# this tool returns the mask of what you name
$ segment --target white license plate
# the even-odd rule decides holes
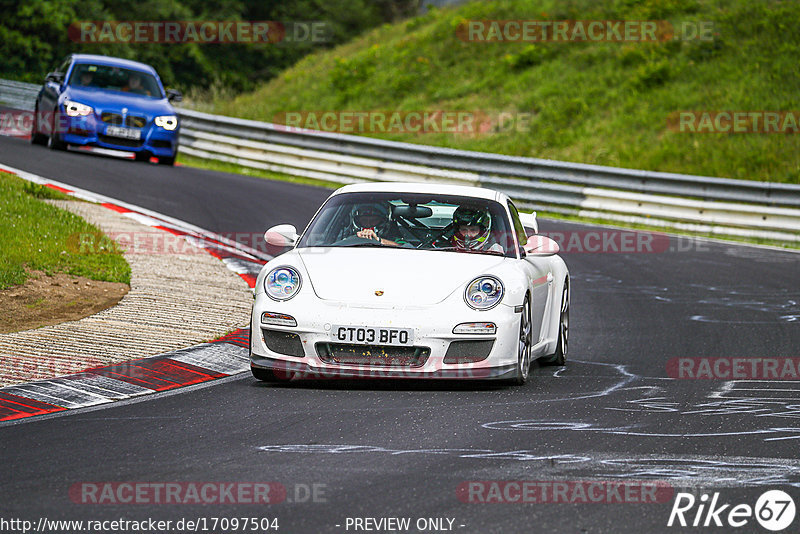
[[[122,127],[112,126],[108,126],[106,129],[106,135],[114,137],[118,137],[128,139],[137,140],[141,139],[141,131],[137,129],[126,128]]]
[[[414,329],[404,328],[374,327],[333,325],[331,329],[331,339],[336,342],[358,344],[408,346],[413,345]]]

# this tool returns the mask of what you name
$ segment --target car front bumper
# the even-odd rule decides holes
[[[462,303],[445,303],[424,307],[361,307],[321,300],[315,297],[279,302],[273,301],[262,292],[256,297],[251,324],[251,363],[253,367],[272,370],[286,378],[429,378],[452,379],[506,379],[515,376],[518,353],[520,313],[513,307],[501,304],[488,311],[473,311]],[[335,325],[399,328],[412,328],[414,333],[413,347],[402,349],[385,349],[379,345],[362,345],[339,343],[332,334]],[[470,322],[493,322],[496,326],[495,334],[453,334],[455,325]],[[298,326],[282,326],[262,323],[261,319],[264,312],[285,314],[294,318]],[[363,365],[349,357],[345,364],[331,357],[334,347],[352,349],[364,356]],[[479,358],[485,353],[485,358],[467,363],[453,362],[454,357],[460,357],[462,350]],[[416,355],[425,354],[415,360],[409,355],[416,350]],[[406,354],[393,359],[385,354]],[[285,343],[275,343],[275,339],[285,340]]]
[[[135,140],[116,137],[106,135],[108,125],[92,115],[76,117],[62,117],[60,138],[64,142],[71,145],[84,146],[93,146],[115,150],[119,150],[137,153],[148,153],[156,157],[170,157],[174,155],[178,146],[178,130],[168,131],[149,123],[141,130],[141,139]]]

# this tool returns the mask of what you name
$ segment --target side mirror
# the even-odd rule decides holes
[[[181,102],[182,100],[182,94],[180,91],[173,89],[167,89],[166,92],[168,101],[173,102]]]
[[[533,229],[534,233],[538,234],[539,230],[538,223],[536,216],[536,212],[529,213],[519,213],[520,222],[526,227]]]
[[[541,257],[551,256],[556,254],[561,250],[557,242],[550,238],[542,235],[532,235],[528,237],[527,243],[523,248],[527,255]]]
[[[267,244],[278,247],[287,247],[294,246],[299,238],[297,231],[295,226],[290,224],[282,224],[280,225],[274,226],[267,230],[264,235],[264,238]]]
[[[47,74],[46,79],[47,82],[53,82],[59,84],[63,82],[64,78],[64,74],[60,72],[55,71]]]

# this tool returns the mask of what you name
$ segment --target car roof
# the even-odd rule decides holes
[[[490,189],[470,186],[443,184],[417,183],[379,182],[373,183],[363,183],[347,185],[341,188],[336,190],[334,194],[339,194],[361,192],[388,192],[456,195],[500,201],[504,199],[506,195]]]
[[[93,63],[101,65],[115,66],[148,72],[152,74],[156,74],[155,69],[151,66],[144,63],[126,59],[102,55],[84,54],[72,54],[73,61],[80,63]]]

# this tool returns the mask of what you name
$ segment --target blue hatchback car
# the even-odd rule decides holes
[[[67,57],[58,70],[48,74],[44,85],[37,96],[31,141],[36,144],[46,144],[53,149],[65,149],[67,145],[96,147],[133,152],[138,160],[146,161],[155,156],[161,164],[173,165],[178,151],[179,119],[170,102],[181,100],[181,94],[174,90],[165,91],[155,70],[149,65],[125,59],[96,55],[74,54]]]

